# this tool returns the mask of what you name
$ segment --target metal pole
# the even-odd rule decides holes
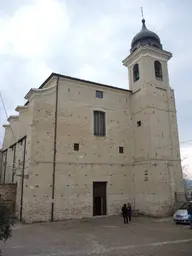
[[[52,182],[52,194],[51,211],[51,222],[55,221],[54,220],[54,206],[55,190],[55,176],[56,164],[56,160],[57,144],[57,120],[58,104],[58,91],[59,79],[59,75],[57,78],[56,88],[56,92],[55,109],[55,119],[54,136],[54,148],[53,161],[53,165]]]
[[[21,181],[21,193],[20,208],[20,221],[22,221],[23,207],[23,196],[24,180],[24,176],[25,166],[25,162],[26,146],[26,136],[24,139],[24,145],[23,160],[22,172]]]
[[[15,143],[14,150],[13,163],[12,176],[12,184],[14,181],[14,177],[15,173],[14,172],[15,168],[15,164],[16,150],[16,145]]]

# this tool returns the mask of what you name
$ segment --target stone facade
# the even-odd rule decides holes
[[[93,216],[93,182],[106,182],[106,197],[107,215],[119,214],[121,207],[124,203],[130,202],[134,209],[151,216],[165,216],[171,214],[175,203],[175,193],[183,193],[184,189],[181,166],[174,93],[169,84],[167,62],[172,55],[168,52],[146,46],[140,48],[125,59],[122,63],[128,68],[130,90],[122,89],[52,73],[39,89],[31,89],[25,97],[28,101],[26,105],[16,107],[19,115],[9,117],[9,125],[5,125],[5,136],[3,146],[3,167],[1,175],[1,182],[9,183],[10,182],[17,183],[16,212],[17,217],[27,222],[89,217]],[[106,136],[94,136],[93,128],[94,118],[93,111],[101,111],[105,113],[106,123]],[[163,78],[158,80],[155,76],[154,63],[157,59],[161,63]],[[134,64],[139,64],[139,79],[134,82],[133,73]],[[102,92],[103,98],[96,97],[96,91]],[[74,151],[74,143],[79,144],[79,151]],[[119,151],[119,147],[123,147],[123,153]]]
[[[3,200],[7,205],[10,209],[13,215],[15,214],[16,197],[16,192],[17,188],[16,184],[0,184],[0,199],[4,199]]]

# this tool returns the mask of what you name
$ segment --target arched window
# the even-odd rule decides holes
[[[155,75],[157,78],[162,78],[163,77],[162,74],[162,67],[160,62],[159,61],[155,61],[154,63]]]
[[[139,81],[139,65],[137,64],[135,64],[133,68],[133,79],[135,83],[138,79]]]

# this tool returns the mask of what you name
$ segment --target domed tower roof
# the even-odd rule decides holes
[[[160,40],[159,36],[155,33],[147,29],[145,23],[145,19],[142,19],[142,28],[140,32],[134,37],[131,43],[131,52],[133,52],[141,46],[145,46],[147,45],[153,47],[162,49],[161,41]]]

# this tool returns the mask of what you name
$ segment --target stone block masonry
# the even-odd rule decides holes
[[[156,45],[146,45],[154,35],[149,33],[149,40],[145,40],[132,48],[131,53],[122,63],[128,68],[130,90],[128,90],[53,73],[46,80],[38,89],[31,89],[25,97],[28,101],[24,106],[17,106],[18,116],[10,116],[8,120],[9,124],[5,125],[5,136],[3,144],[3,183],[17,183],[16,216],[26,222],[49,221],[73,218],[82,218],[94,216],[119,214],[122,204],[130,202],[134,210],[147,215],[158,217],[171,215],[175,204],[175,193],[184,193],[180,156],[176,113],[174,93],[169,84],[168,68],[167,63],[172,56],[170,52],[164,51],[158,41]],[[12,138],[11,127],[16,135],[16,142]]]
[[[9,206],[13,215],[15,214],[15,209],[16,197],[16,193],[17,185],[15,184],[0,184],[0,198],[4,200],[7,205]]]

